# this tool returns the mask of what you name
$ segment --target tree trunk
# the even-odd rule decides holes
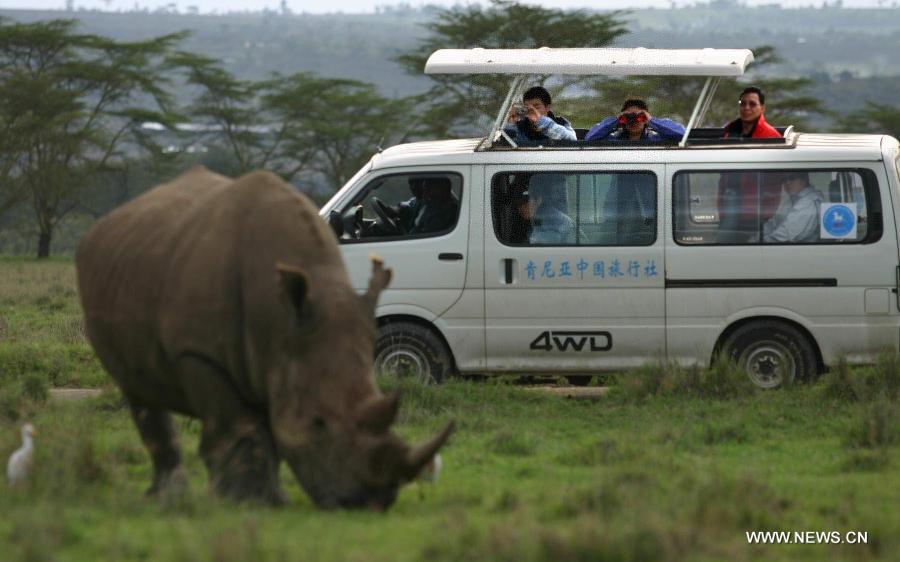
[[[38,248],[38,253],[37,255],[38,259],[48,258],[50,254],[50,246],[52,235],[52,231],[49,230],[45,231],[42,230],[39,237]]]

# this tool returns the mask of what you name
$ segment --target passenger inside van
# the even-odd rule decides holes
[[[564,174],[545,173],[532,175],[528,184],[527,199],[520,207],[528,222],[528,241],[532,244],[575,244],[577,231],[575,221],[565,212],[567,208],[567,194]]]
[[[719,227],[718,243],[729,243],[738,244],[759,242],[750,238],[758,233],[758,225],[772,218],[778,209],[782,198],[781,182],[777,174],[770,174],[755,172],[736,172],[721,174],[718,187],[718,214],[720,222]]]
[[[816,242],[819,238],[819,208],[825,196],[817,189],[810,185],[808,172],[788,172],[784,177],[782,185],[786,195],[785,199],[774,216],[763,224],[763,242],[768,243],[791,242],[789,243]]]

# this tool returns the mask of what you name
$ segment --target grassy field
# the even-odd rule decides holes
[[[292,504],[279,509],[229,503],[209,496],[204,470],[196,452],[200,424],[187,419],[178,420],[192,486],[187,496],[167,503],[142,498],[150,477],[150,463],[117,391],[110,386],[82,337],[72,262],[0,261],[0,460],[18,446],[18,428],[26,419],[38,426],[36,469],[28,486],[13,491],[0,486],[0,561],[152,560],[157,561],[473,561],[896,560],[900,547],[900,360],[890,356],[868,369],[837,368],[815,384],[756,393],[726,364],[706,372],[654,366],[618,379],[608,396],[597,402],[563,399],[510,384],[458,381],[430,388],[388,378],[383,386],[402,389],[404,399],[397,431],[411,440],[422,439],[452,418],[460,427],[444,452],[444,470],[437,485],[411,484],[388,513],[316,511],[285,469],[284,480]],[[866,531],[867,544],[748,545],[746,531]],[[103,396],[77,402],[46,400],[49,386],[106,386]]]

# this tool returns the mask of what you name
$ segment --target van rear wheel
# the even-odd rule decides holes
[[[376,374],[391,373],[401,377],[410,377],[425,383],[442,383],[452,370],[452,360],[446,347],[439,337],[425,327],[409,322],[389,322],[379,327],[375,345],[375,359],[374,366]]]
[[[782,322],[766,320],[761,320],[744,324],[728,337],[723,346],[726,356],[742,369],[756,386],[766,389],[778,388],[794,381],[809,381],[816,375],[817,365],[815,350],[806,336],[793,326]]]

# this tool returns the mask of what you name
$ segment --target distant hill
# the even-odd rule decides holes
[[[407,75],[390,59],[413,48],[424,31],[420,24],[428,20],[425,13],[410,11],[405,14],[383,15],[284,15],[272,12],[220,15],[188,15],[135,12],[111,13],[88,11],[46,11],[0,10],[0,16],[24,22],[58,18],[79,19],[82,25],[81,31],[107,36],[120,40],[137,40],[190,29],[191,35],[182,45],[182,49],[222,60],[226,68],[239,77],[246,79],[262,79],[276,71],[287,74],[309,70],[327,76],[352,78],[376,84],[386,96],[400,96],[426,89],[428,81],[424,78]]]
[[[139,11],[125,12],[0,10],[0,16],[23,22],[67,17],[82,21],[82,30],[123,40],[135,40],[190,29],[191,35],[183,44],[183,49],[220,59],[231,72],[244,79],[261,79],[276,71],[286,74],[303,71],[361,80],[377,85],[384,95],[400,96],[423,91],[429,83],[426,77],[408,75],[391,59],[414,48],[427,31],[423,26],[434,18],[435,8],[385,8],[374,14],[283,14],[272,11],[207,15]],[[715,0],[710,4],[683,8],[637,10],[628,14],[630,33],[619,40],[618,46],[675,48],[775,46],[785,62],[766,71],[781,76],[813,76],[818,84],[813,93],[821,97],[829,109],[846,113],[862,106],[866,99],[895,106],[900,83],[900,57],[895,56],[900,48],[900,9],[841,9],[833,6],[822,8],[783,9],[776,6],[744,7],[731,0]]]

